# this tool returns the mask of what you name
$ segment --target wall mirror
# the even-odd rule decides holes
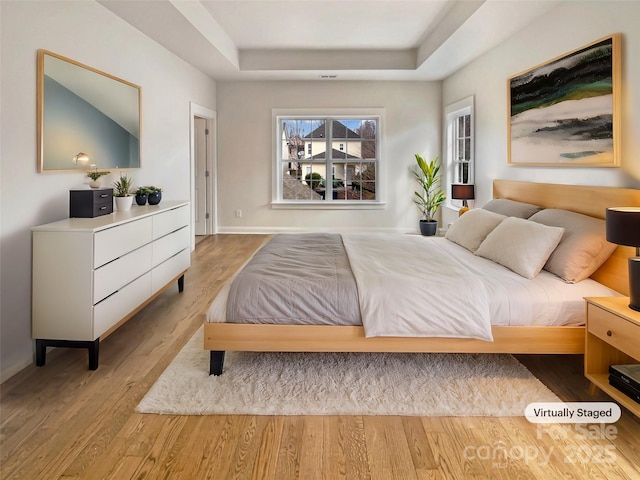
[[[39,50],[37,69],[38,172],[96,168],[101,170],[140,168],[141,87],[46,50]],[[82,163],[77,161],[77,155],[81,152],[86,153],[90,159]]]

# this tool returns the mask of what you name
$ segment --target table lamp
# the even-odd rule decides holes
[[[462,208],[459,211],[459,216],[469,210],[467,200],[471,200],[475,198],[474,188],[474,184],[451,184],[451,199],[462,200],[463,204]]]
[[[88,164],[90,160],[88,155],[87,154],[83,152],[79,152],[78,154],[73,157],[73,163],[76,165],[86,165]]]
[[[634,247],[636,248],[636,253],[635,257],[630,257],[628,262],[630,299],[629,307],[634,310],[640,311],[640,207],[611,207],[606,210],[606,240],[616,244]]]

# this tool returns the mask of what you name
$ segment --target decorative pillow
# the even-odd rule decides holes
[[[516,201],[507,199],[493,199],[483,206],[482,208],[487,210],[507,216],[527,219],[534,214],[542,210],[542,207],[535,205]]]
[[[545,225],[564,228],[565,232],[558,246],[553,252],[543,268],[570,283],[578,282],[589,277],[606,261],[616,248],[615,244],[606,241],[606,225],[604,220],[560,209],[545,209],[533,215],[529,220],[537,222]]]
[[[476,255],[489,259],[506,267],[526,278],[533,279],[540,271],[551,254],[558,244],[564,232],[563,228],[547,226],[539,223],[514,217],[507,217],[493,231],[489,233],[476,252]]]
[[[507,217],[484,209],[474,209],[468,211],[462,215],[450,226],[445,235],[445,238],[464,247],[474,253],[486,237],[495,227]]]

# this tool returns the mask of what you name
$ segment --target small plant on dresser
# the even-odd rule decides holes
[[[155,186],[151,186],[146,187],[149,191],[148,197],[148,201],[150,205],[155,205],[159,204],[162,198],[162,188]]]
[[[148,196],[151,191],[148,187],[142,186],[135,191],[135,197],[137,205],[142,206],[146,204],[147,202]]]
[[[133,185],[133,179],[125,174],[121,174],[118,180],[114,184],[114,196],[116,200],[116,206],[119,211],[125,211],[130,209],[132,204],[133,198],[131,192]]]

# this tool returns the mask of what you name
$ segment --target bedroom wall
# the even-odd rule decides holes
[[[414,154],[419,152],[429,158],[440,154],[440,82],[343,82],[332,80],[313,82],[217,82],[218,144],[218,232],[266,232],[296,230],[343,230],[417,231],[419,212],[411,200],[416,182],[409,172],[415,163]],[[273,166],[272,108],[327,108],[373,107],[385,109],[384,144],[386,167],[386,207],[380,210],[292,210],[272,209],[270,204],[272,197],[271,187]],[[236,218],[235,210],[243,210],[242,218]]]
[[[92,1],[4,1],[0,2],[1,77],[0,222],[0,284],[1,376],[5,379],[32,361],[30,305],[31,283],[31,240],[30,227],[68,217],[68,190],[85,182],[81,172],[36,173],[36,51],[42,47],[142,86],[143,108],[141,142],[141,169],[130,172],[137,184],[158,184],[164,188],[163,199],[188,199],[190,194],[189,125],[189,101],[215,110],[215,82],[138,31],[99,4]],[[112,173],[104,184],[113,182],[117,173]]]
[[[561,4],[505,42],[454,74],[443,82],[443,105],[446,106],[470,95],[475,95],[476,159],[476,205],[481,205],[491,198],[491,180],[497,178],[555,183],[617,186],[640,188],[640,31],[637,26],[640,16],[640,2],[616,1],[575,1]],[[507,78],[603,37],[618,32],[622,34],[622,154],[621,168],[548,167],[507,166]],[[455,212],[445,211],[445,223],[456,219]]]

